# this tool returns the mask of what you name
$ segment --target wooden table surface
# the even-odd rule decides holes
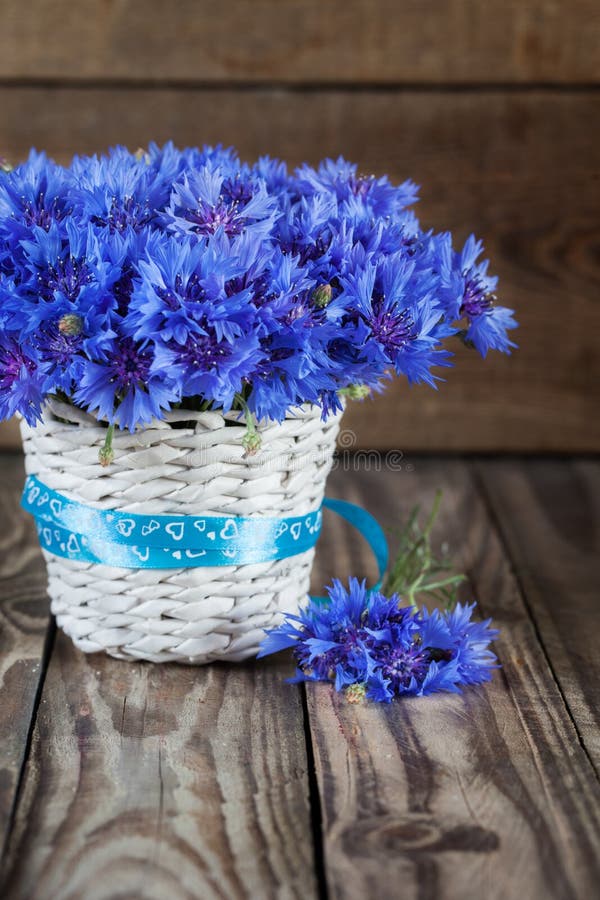
[[[19,454],[0,455],[0,839],[4,845],[4,899],[116,898],[358,898],[570,900],[595,896],[600,876],[600,686],[599,619],[600,463],[590,460],[467,460],[419,457],[391,465],[350,459],[331,476],[329,493],[363,504],[392,529],[418,500],[430,503],[437,486],[446,494],[436,534],[470,575],[465,595],[478,598],[482,614],[493,616],[502,632],[496,646],[502,666],[489,686],[386,705],[350,705],[327,685],[291,686],[283,681],[292,668],[286,655],[263,662],[199,668],[130,663],[79,653],[51,623],[45,593],[45,572],[31,520],[17,507],[24,475]],[[328,518],[318,554],[315,588],[331,575],[372,574],[372,563],[362,542],[339,521]]]

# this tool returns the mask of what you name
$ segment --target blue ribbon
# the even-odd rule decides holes
[[[172,568],[243,565],[282,559],[305,552],[317,543],[322,523],[322,508],[305,515],[280,518],[177,515],[152,516],[88,507],[63,495],[47,486],[34,475],[26,479],[22,500],[22,507],[34,516],[42,548],[53,555],[78,561],[127,568]],[[377,560],[379,573],[378,589],[387,566],[388,552],[386,537],[376,519],[360,507],[342,500],[325,499],[322,506],[335,512],[356,527],[369,544]]]

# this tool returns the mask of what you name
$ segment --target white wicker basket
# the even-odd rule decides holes
[[[340,415],[322,422],[318,408],[303,408],[282,423],[261,424],[262,448],[256,456],[246,458],[242,445],[243,428],[231,413],[178,411],[136,433],[115,432],[113,464],[103,469],[97,458],[107,432],[90,415],[54,402],[45,411],[43,423],[33,429],[22,422],[27,474],[38,476],[47,486],[91,507],[152,515],[185,514],[253,517],[303,515],[320,507],[333,457]],[[307,594],[314,553],[314,549],[289,558],[251,565],[166,569],[123,569],[60,558],[44,551],[48,569],[51,608],[60,627],[86,652],[104,651],[119,658],[201,664],[220,659],[239,660],[255,655],[265,630],[280,621],[282,612],[295,611]]]

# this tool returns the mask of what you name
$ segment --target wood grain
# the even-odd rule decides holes
[[[596,617],[598,613],[600,576],[600,466],[599,462],[582,460],[573,462],[537,460],[528,462],[496,461],[478,465],[478,471],[515,567],[515,572],[524,592],[554,673],[571,711],[581,738],[596,767],[600,772],[600,663]]]
[[[390,526],[405,517],[414,500],[430,503],[435,487],[444,487],[444,506],[436,534],[450,537],[450,552],[460,556],[484,615],[492,615],[503,631],[496,648],[503,667],[487,687],[466,690],[463,695],[401,701],[388,707],[350,705],[326,685],[306,686],[323,819],[324,854],[330,898],[399,897],[440,900],[447,898],[502,898],[524,896],[531,900],[584,898],[594,891],[600,871],[600,788],[543,654],[505,553],[472,481],[460,462],[416,462],[413,470],[386,474],[372,470],[359,475],[361,500]],[[333,477],[332,494],[347,496],[349,483],[356,497],[359,476],[340,472]],[[351,571],[362,574],[364,555],[354,553]],[[338,543],[329,546],[329,553],[338,553]]]
[[[3,897],[12,898],[84,897],[88,900],[107,900],[116,896],[154,898],[313,898],[316,894],[300,693],[282,682],[288,664],[213,666],[200,668],[121,663],[102,656],[87,657],[73,648],[68,638],[60,635],[49,667],[13,839]]]
[[[74,151],[90,152],[120,141],[135,147],[155,137],[159,142],[171,137],[179,144],[223,141],[236,144],[247,159],[269,151],[294,163],[342,153],[358,161],[364,172],[388,173],[396,180],[410,175],[423,185],[419,214],[424,225],[455,229],[460,241],[472,230],[484,239],[500,281],[501,301],[516,309],[521,326],[517,338],[521,348],[510,358],[491,355],[484,365],[473,353],[459,349],[456,368],[437,394],[428,388],[408,389],[400,380],[383,396],[350,409],[345,427],[356,432],[356,446],[429,450],[592,451],[600,447],[600,421],[595,413],[600,382],[600,306],[597,302],[599,267],[600,175],[594,122],[600,121],[600,94],[527,91],[521,93],[432,91],[351,92],[323,91],[100,90],[1,88],[0,149],[18,160],[32,143],[65,161]]]
[[[283,3],[272,0],[231,0],[226,5],[212,0],[181,0],[169,4],[139,0],[81,1],[75,5],[65,0],[32,0],[25,9],[15,0],[4,0],[0,38],[0,78],[165,80],[195,81],[368,82],[384,83],[411,82],[591,82],[600,76],[600,18],[593,0],[489,0],[485,4],[475,0],[373,0],[329,0],[293,0]]]
[[[22,459],[16,456],[0,456],[0,765],[0,858],[8,835],[28,744],[28,737],[36,704],[36,697],[45,669],[44,649],[49,627],[48,603],[46,597],[46,574],[32,521],[18,507],[24,476]]]

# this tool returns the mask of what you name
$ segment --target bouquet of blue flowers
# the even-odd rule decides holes
[[[509,330],[515,327],[512,311],[496,304],[495,282],[481,258],[482,244],[470,236],[462,250],[454,250],[450,234],[423,230],[412,210],[418,188],[409,180],[396,187],[385,177],[358,175],[357,167],[340,158],[289,172],[284,163],[264,157],[252,166],[241,162],[232,149],[156,147],[135,153],[118,146],[105,156],[77,157],[66,168],[33,151],[26,162],[11,171],[0,171],[0,419],[19,413],[32,425],[41,418],[44,401],[53,396],[91,413],[108,425],[132,431],[164,416],[172,408],[239,410],[249,421],[248,450],[256,449],[254,419],[279,421],[303,403],[320,407],[324,418],[341,408],[341,397],[377,392],[392,373],[435,386],[434,367],[450,365],[449,339],[458,337],[485,356],[489,349],[510,352]]]

